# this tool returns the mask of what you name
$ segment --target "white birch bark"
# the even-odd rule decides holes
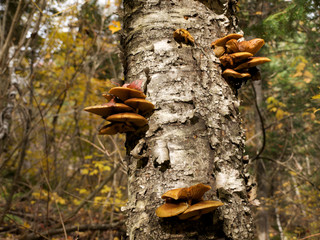
[[[122,42],[126,83],[139,79],[144,80],[146,97],[157,107],[149,119],[149,128],[145,131],[127,135],[127,154],[129,200],[126,208],[128,217],[127,223],[129,239],[145,240],[143,239],[253,239],[253,227],[250,209],[248,205],[244,173],[244,165],[242,159],[244,142],[238,109],[239,103],[231,88],[221,76],[219,61],[209,47],[212,41],[229,33],[236,32],[236,22],[234,16],[235,1],[229,1],[156,0],[125,0],[124,5],[124,34]],[[182,221],[175,218],[169,219],[160,219],[155,214],[155,209],[163,203],[161,195],[169,189],[188,186],[202,182],[214,188],[205,195],[205,199],[219,199],[226,204],[213,214],[209,214],[194,222]],[[173,31],[180,28],[187,29],[195,39],[195,46],[180,45],[173,38]]]

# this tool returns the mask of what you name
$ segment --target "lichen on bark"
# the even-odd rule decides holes
[[[212,6],[204,1],[176,0],[161,1],[149,0],[126,0],[124,4],[124,33],[122,44],[124,60],[125,79],[128,83],[140,78],[144,80],[146,97],[155,105],[155,112],[150,116],[148,128],[132,134],[127,134],[127,142],[128,189],[129,195],[126,210],[128,217],[127,223],[129,239],[252,239],[253,233],[252,221],[247,199],[242,159],[244,142],[238,109],[240,103],[230,87],[221,76],[219,62],[210,48],[211,41],[235,31],[235,19],[233,15],[234,2],[228,1]],[[189,186],[200,182],[210,185],[213,189],[206,193],[206,199],[220,199],[225,205],[212,214],[207,214],[196,222],[182,221],[175,219],[160,219],[155,214],[155,209],[162,204],[161,195],[169,189]],[[188,30],[195,40],[194,46],[177,43],[173,38],[173,32],[180,28]]]

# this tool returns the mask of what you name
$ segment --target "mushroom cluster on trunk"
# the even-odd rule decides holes
[[[131,84],[126,84],[121,87],[116,87],[112,88],[109,92],[102,95],[110,102],[102,104],[88,107],[87,106],[84,110],[89,112],[100,116],[110,122],[99,130],[99,134],[102,135],[106,134],[111,135],[118,133],[123,133],[136,131],[137,129],[147,125],[148,121],[147,122],[146,116],[154,109],[154,105],[146,99],[146,95],[142,92],[139,86],[135,81]]]
[[[164,218],[177,216],[181,220],[189,219],[187,220],[198,220],[202,215],[213,211],[219,207],[223,205],[223,203],[219,201],[203,200],[203,194],[212,188],[208,185],[205,185],[201,183],[185,188],[172,189],[163,194],[161,198],[165,199],[165,203],[156,209],[156,216]]]
[[[264,57],[253,57],[260,49],[264,44],[264,40],[260,38],[256,38],[248,41],[243,41],[239,42],[238,40],[244,36],[240,34],[230,34],[222,38],[215,40],[211,45],[216,56],[219,57],[222,67],[223,72],[222,75],[227,81],[231,85],[235,88],[235,90],[239,89],[244,81],[251,79],[254,81],[261,78],[259,69],[255,66],[272,61],[268,58]]]

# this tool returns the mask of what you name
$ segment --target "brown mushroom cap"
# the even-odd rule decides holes
[[[135,113],[119,113],[110,116],[106,118],[107,121],[114,122],[124,122],[128,125],[130,126],[133,125],[140,127],[141,127],[147,124],[147,119],[140,115]]]
[[[188,204],[184,202],[179,202],[181,203],[166,203],[162,205],[156,209],[156,215],[159,217],[171,217],[176,216],[182,213],[186,210],[188,209]]]
[[[213,50],[213,51],[217,57],[221,57],[225,52],[225,47],[221,46],[216,46]]]
[[[238,45],[238,41],[234,39],[229,40],[226,44],[226,50],[228,53],[232,53],[239,52]]]
[[[139,98],[130,98],[125,101],[125,105],[126,104],[131,107],[135,109],[139,110],[139,112],[143,115],[147,113],[152,111],[154,109],[154,105],[149,101],[145,99]]]
[[[235,64],[240,62],[248,58],[253,56],[254,55],[248,52],[235,52],[237,53],[227,54],[226,54],[222,56],[219,58],[222,65],[226,67],[233,67]]]
[[[188,198],[196,201],[200,201],[205,192],[209,191],[211,188],[211,186],[200,183],[189,187],[188,190]]]
[[[123,133],[133,131],[135,131],[135,128],[131,126],[129,126],[124,123],[113,123],[106,125],[102,127],[99,131],[99,135],[113,135],[117,133]]]
[[[104,97],[109,101],[110,101],[115,98],[114,96],[108,93],[105,93],[101,95]]]
[[[134,112],[134,109],[131,107],[125,104],[121,103],[109,102],[109,103],[93,106],[86,107],[84,110],[97,115],[104,117],[104,118],[112,114],[123,112]]]
[[[198,216],[200,216],[203,214],[209,213],[209,212],[213,211],[218,208],[218,207],[223,205],[223,203],[219,201],[202,201],[200,202],[195,204],[191,206],[185,211],[180,215],[179,214],[179,219],[183,220],[186,219]]]
[[[130,98],[146,98],[146,95],[142,92],[138,90],[132,88],[124,87],[115,87],[111,89],[110,90],[108,93],[117,97],[123,101],[124,101]]]
[[[241,64],[235,68],[233,69],[236,70],[246,69],[249,68],[254,67],[261,64],[268,62],[269,62],[272,60],[266,57],[253,57],[248,61],[246,62]]]
[[[172,199],[176,200],[183,199],[187,199],[188,197],[188,188],[176,188],[178,189],[173,189],[168,191],[161,196],[162,199]]]
[[[257,53],[264,44],[266,42],[262,39],[260,38],[257,38],[247,41],[238,42],[238,48],[240,52],[249,52],[253,54],[253,55]]]
[[[222,76],[226,78],[230,77],[237,78],[244,78],[252,76],[248,73],[240,73],[235,71],[231,69],[226,69],[222,74]]]
[[[218,39],[213,42],[212,41],[211,47],[221,46],[225,46],[226,42],[232,39],[235,39],[236,40],[244,36],[240,34],[230,34],[222,38],[220,38]]]

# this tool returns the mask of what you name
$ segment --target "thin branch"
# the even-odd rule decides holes
[[[250,81],[253,92],[254,97],[254,101],[255,105],[259,118],[261,126],[261,129],[263,137],[262,145],[259,151],[256,156],[249,160],[249,162],[251,162],[259,158],[259,157],[262,153],[264,150],[266,142],[266,135],[264,126],[264,122],[262,116],[257,102],[257,98],[255,88],[252,82],[253,81]]]

